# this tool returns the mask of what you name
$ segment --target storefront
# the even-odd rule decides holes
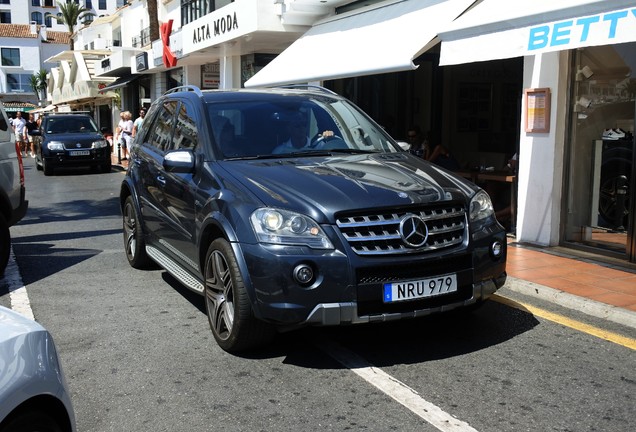
[[[440,34],[442,41],[440,59],[442,66],[476,62],[496,62],[500,59],[524,56],[523,77],[524,98],[521,107],[518,232],[518,241],[550,246],[563,245],[636,262],[635,215],[636,187],[632,169],[634,165],[634,127],[636,95],[636,9],[632,1],[571,0],[558,2],[540,0],[512,5],[509,0],[484,0]]]

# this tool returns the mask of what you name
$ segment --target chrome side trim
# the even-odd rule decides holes
[[[158,264],[185,286],[190,289],[201,294],[204,292],[204,287],[202,283],[179,265],[168,256],[158,249],[152,246],[146,245],[146,253]]]

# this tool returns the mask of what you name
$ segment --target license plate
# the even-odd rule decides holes
[[[457,291],[457,278],[456,274],[446,274],[448,275],[437,276],[432,278],[384,284],[384,292],[383,299],[385,303],[413,300],[437,296]]]
[[[86,150],[82,150],[78,151],[71,151],[69,152],[70,156],[86,156],[90,155],[90,151]]]

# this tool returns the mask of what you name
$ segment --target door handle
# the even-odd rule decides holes
[[[166,183],[166,179],[162,175],[158,175],[156,178],[157,183],[158,183],[163,187],[165,187]]]

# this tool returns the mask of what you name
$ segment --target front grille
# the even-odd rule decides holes
[[[388,212],[338,215],[336,222],[342,234],[354,252],[359,255],[383,255],[430,252],[449,248],[463,243],[467,232],[466,214],[463,204],[458,202],[446,202],[432,206],[386,211]],[[428,237],[425,243],[419,247],[408,246],[403,239],[400,230],[400,223],[406,215],[415,215],[420,217],[425,223],[428,229]]]

